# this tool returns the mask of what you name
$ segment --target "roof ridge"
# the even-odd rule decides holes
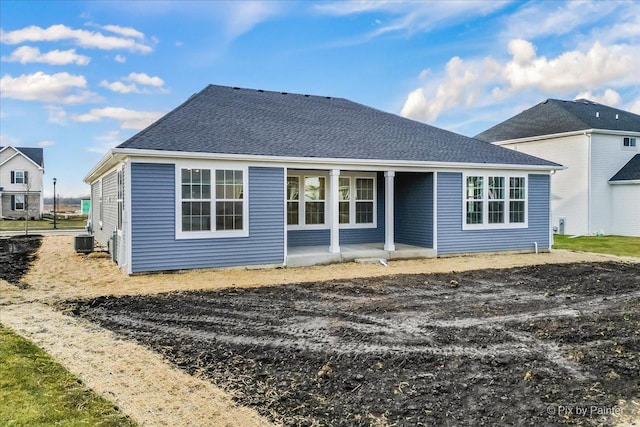
[[[580,98],[572,100],[548,99],[550,100],[559,101],[569,103],[573,102],[574,103],[578,103],[580,102],[595,105],[593,106],[598,106],[606,108],[617,111],[617,112],[625,114],[629,114],[640,118],[640,115],[633,112],[616,107],[612,106],[585,98]]]
[[[206,88],[214,87],[237,90],[244,90],[252,92],[268,93],[273,94],[290,95],[304,97],[310,97],[330,99],[345,100],[349,101],[348,99],[340,97],[322,95],[306,94],[295,92],[278,91],[276,90],[260,89],[250,88],[234,86],[218,85],[214,84],[208,84]]]

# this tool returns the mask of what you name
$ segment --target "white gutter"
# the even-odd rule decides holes
[[[566,168],[562,166],[554,166],[511,164],[456,162],[417,161],[403,160],[355,159],[320,158],[316,157],[295,157],[231,154],[173,151],[140,149],[114,148],[99,161],[84,178],[85,182],[89,184],[94,175],[108,167],[110,161],[129,156],[177,159],[176,158],[220,160],[249,161],[264,163],[273,163],[293,165],[315,165],[322,164],[344,166],[342,165],[369,167],[381,167],[392,168],[396,167],[437,168],[457,169],[462,168],[527,170],[544,171],[561,170]]]
[[[617,185],[636,184],[640,184],[640,180],[618,180],[614,181],[609,181],[608,183],[611,185]]]

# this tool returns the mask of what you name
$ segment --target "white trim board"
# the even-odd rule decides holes
[[[436,168],[441,169],[462,169],[473,168],[495,170],[521,170],[542,171],[561,170],[564,166],[484,163],[421,161],[399,160],[319,158],[305,157],[291,157],[235,154],[150,150],[115,148],[109,151],[90,171],[83,180],[88,183],[95,179],[95,175],[101,175],[103,170],[118,159],[130,156],[149,158],[171,159],[172,162],[181,159],[221,160],[274,164],[281,166],[322,169],[336,169],[347,170],[351,169],[375,171],[394,169],[400,171],[414,171],[418,172]]]

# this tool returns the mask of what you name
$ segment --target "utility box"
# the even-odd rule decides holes
[[[85,253],[85,254],[93,252],[94,248],[94,236],[90,235],[79,235],[75,237],[74,250],[78,253]]]

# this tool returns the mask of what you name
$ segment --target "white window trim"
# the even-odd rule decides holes
[[[338,191],[340,191],[340,179],[347,179],[349,182],[349,200],[342,200],[338,195],[338,210],[340,203],[349,202],[349,223],[339,223],[340,227],[344,226],[348,226],[355,223],[355,218],[354,205],[353,201],[355,197],[353,193],[354,187],[354,182],[355,178],[347,175],[339,175],[338,178]]]
[[[621,140],[621,145],[623,150],[632,151],[637,151],[638,149],[638,138],[630,136],[623,136]],[[635,141],[635,145],[633,146],[625,146],[624,144],[624,140],[626,139],[634,139]]]
[[[185,161],[185,162],[175,162],[175,240],[190,239],[235,238],[249,237],[249,167],[245,164],[204,161]],[[212,230],[196,231],[182,231],[182,201],[181,170],[185,168],[211,169],[211,224]],[[216,189],[215,174],[216,170],[239,170],[243,172],[243,230],[215,230],[216,218]]]
[[[528,228],[529,213],[528,209],[529,199],[529,176],[526,172],[525,174],[510,173],[464,172],[462,179],[462,201],[461,205],[462,217],[462,230],[508,229]],[[466,199],[467,190],[466,186],[468,177],[483,177],[483,199],[480,200],[483,202],[483,224],[467,224],[466,219],[466,207],[467,197]],[[504,177],[505,181],[504,215],[505,223],[488,223],[488,202],[492,200],[488,196],[489,189],[488,182],[488,177]],[[521,223],[512,223],[508,222],[510,214],[509,204],[510,178],[525,178],[525,200],[524,198],[525,221]]]
[[[329,199],[330,195],[329,176],[327,170],[322,172],[311,172],[313,173],[304,172],[299,174],[295,173],[291,173],[287,176],[297,176],[299,179],[299,216],[297,225],[288,225],[288,230],[309,230],[328,229],[330,228],[329,219]],[[305,178],[324,177],[325,187],[324,212],[325,224],[306,224],[305,220],[306,216],[305,184]]]
[[[375,175],[369,176],[355,175],[351,180],[351,189],[352,193],[350,209],[350,224],[345,224],[345,228],[377,228],[377,181]],[[370,202],[373,201],[373,223],[356,223],[356,202]],[[373,200],[358,200],[357,195],[356,182],[358,178],[363,179],[373,179]]]
[[[14,196],[14,201],[15,207],[14,211],[25,211],[26,200],[26,196],[22,194],[17,194],[15,195]],[[22,207],[20,208],[16,207],[18,206],[18,203],[17,198],[20,197],[22,198]]]
[[[298,177],[300,186],[299,193],[299,220],[297,225],[291,225],[287,224],[287,230],[307,230],[330,229],[329,218],[329,201],[332,196],[330,193],[329,176],[329,171],[317,171],[289,170],[286,177]],[[341,171],[339,177],[343,178],[347,177],[350,178],[350,223],[339,224],[339,229],[354,229],[377,228],[378,195],[377,184],[377,173],[357,172]],[[325,177],[325,224],[313,224],[309,225],[305,224],[304,179],[307,177]],[[355,183],[357,178],[362,178],[373,179],[373,189],[374,193],[373,200],[373,223],[363,224],[355,224],[355,210],[356,202]]]
[[[24,180],[25,172],[24,170],[14,170],[14,184],[18,184],[23,185],[25,184]],[[18,179],[17,174],[20,173],[22,174],[21,182],[18,182]]]

